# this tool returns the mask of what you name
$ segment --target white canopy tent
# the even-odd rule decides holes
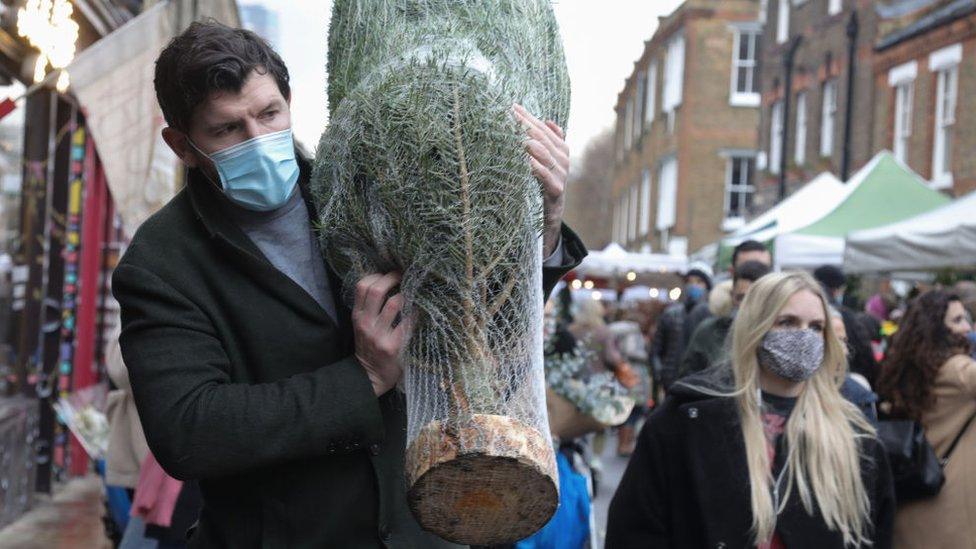
[[[852,232],[848,237],[844,260],[845,270],[855,273],[871,272],[920,271],[948,268],[976,269],[976,190],[942,207],[902,221],[872,229]]]
[[[628,252],[616,243],[611,243],[605,249],[590,253],[576,270],[579,275],[597,277],[614,277],[623,276],[630,272],[634,272],[638,275],[654,273],[682,273],[688,269],[688,260],[686,256],[677,256],[662,254]]]
[[[750,222],[724,240],[733,246],[746,240],[766,241],[778,235],[801,228],[817,220],[835,208],[845,197],[845,188],[841,181],[829,172],[823,172],[778,204]]]
[[[784,200],[727,237],[721,240],[718,255],[719,262],[728,265],[731,261],[732,249],[743,241],[754,240],[761,242],[772,242],[779,236],[799,229],[821,218],[835,208],[847,194],[844,185],[831,173],[825,172],[820,174]]]

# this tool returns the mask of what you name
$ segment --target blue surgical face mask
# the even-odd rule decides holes
[[[694,302],[698,302],[704,297],[705,293],[705,289],[700,286],[694,285],[690,285],[686,287],[686,294],[689,301]]]
[[[299,177],[299,167],[296,159],[292,132],[290,128],[285,130],[260,136],[208,155],[204,153],[190,141],[192,147],[212,161],[219,175],[223,191],[230,200],[244,208],[256,211],[271,211],[284,205],[292,195]]]

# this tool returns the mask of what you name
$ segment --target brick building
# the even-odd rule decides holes
[[[874,142],[877,149],[887,148],[935,187],[959,196],[976,188],[976,156],[970,153],[976,146],[976,112],[968,103],[969,98],[976,97],[976,0],[916,0],[912,2],[903,1],[884,7],[876,46],[874,68]]]
[[[766,0],[760,64],[762,105],[759,135],[761,181],[756,192],[756,210],[763,211],[820,172],[829,171],[843,180],[870,160],[876,150],[872,143],[874,84],[872,64],[879,17],[876,2],[871,0]]]
[[[758,116],[760,102],[757,57],[761,28],[756,19],[759,9],[759,0],[689,0],[659,23],[617,99],[616,151],[611,198],[612,239],[630,249],[648,249],[658,252],[688,253],[714,241],[726,231],[736,228],[748,214],[754,182]]]

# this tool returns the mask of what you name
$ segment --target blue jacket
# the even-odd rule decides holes
[[[873,425],[877,428],[878,420],[876,406],[879,397],[872,391],[866,388],[848,375],[845,379],[840,389],[842,396],[859,408]]]

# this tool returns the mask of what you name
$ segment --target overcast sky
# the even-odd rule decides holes
[[[657,25],[658,16],[670,14],[682,0],[555,0],[553,4],[561,27],[572,84],[572,104],[569,125],[568,140],[574,156],[578,157],[590,139],[614,123],[613,107],[615,100],[643,47],[643,42],[652,35]],[[277,11],[279,16],[280,40],[276,45],[291,73],[293,94],[292,105],[293,126],[297,137],[313,151],[327,122],[325,61],[326,57],[328,23],[331,10],[331,0],[239,0],[239,4],[260,3]]]

